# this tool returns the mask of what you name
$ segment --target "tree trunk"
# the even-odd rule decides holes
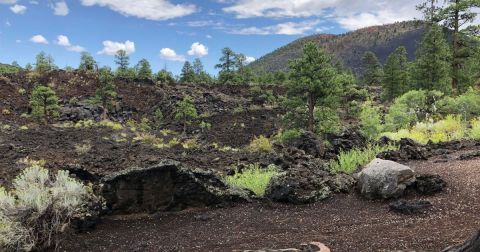
[[[459,28],[460,30],[459,24],[460,14],[458,10],[455,11],[454,24],[453,45],[453,65],[452,72],[453,70],[452,77],[452,88],[455,95],[456,93],[458,88],[459,76],[460,69],[459,54]],[[460,0],[456,0],[454,4],[458,5]]]
[[[309,94],[308,97],[308,130],[312,132],[314,132],[314,114],[315,104],[315,100],[312,94]]]

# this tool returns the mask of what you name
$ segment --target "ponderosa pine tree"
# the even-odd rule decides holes
[[[33,89],[30,99],[30,105],[32,109],[32,114],[36,119],[41,120],[43,119],[45,123],[48,123],[52,117],[57,117],[59,114],[60,108],[59,104],[59,100],[54,90],[49,87],[45,86],[38,86]]]
[[[183,99],[183,100],[177,102],[175,112],[175,119],[181,121],[183,124],[183,133],[185,134],[187,130],[187,124],[191,124],[192,120],[198,117],[197,111],[195,107],[193,98],[192,97],[187,95]]]
[[[363,75],[362,81],[363,85],[370,86],[377,85],[381,85],[383,76],[384,75],[383,70],[383,68],[375,53],[371,52],[372,51],[367,51],[364,55],[362,59],[362,64],[364,72]]]
[[[51,55],[47,55],[46,53],[42,51],[36,56],[35,71],[37,71],[39,73],[44,73],[53,70],[57,68],[54,63],[54,61]]]
[[[427,21],[434,23],[443,22],[444,26],[451,30],[452,30],[452,68],[452,88],[454,92],[458,91],[460,85],[465,86],[465,83],[460,83],[462,77],[465,73],[462,70],[469,58],[473,56],[471,49],[467,46],[471,43],[465,40],[469,39],[468,34],[474,33],[480,30],[478,26],[466,26],[473,23],[478,15],[478,9],[480,6],[480,0],[445,0],[446,5],[440,6],[435,5],[438,0],[429,0],[417,7],[424,12],[427,19]]]
[[[180,80],[181,83],[194,83],[195,81],[195,73],[191,63],[188,61],[186,61],[181,71]]]
[[[98,78],[99,82],[99,87],[96,91],[96,100],[100,102],[102,106],[103,110],[102,114],[102,118],[106,120],[109,109],[113,105],[114,101],[117,96],[117,92],[115,90],[113,74],[110,68],[103,68],[99,70],[99,74]]]
[[[126,77],[128,76],[129,66],[129,61],[130,59],[126,51],[124,50],[118,50],[115,56],[115,64],[117,64],[117,73],[116,71],[117,76],[122,77]]]
[[[147,59],[141,59],[138,63],[135,68],[136,70],[137,78],[143,80],[152,79],[152,75],[153,75],[150,63],[149,62]]]
[[[383,88],[384,86],[384,100],[390,101],[399,96],[403,94],[409,90],[409,63],[407,57],[407,53],[406,48],[402,46],[396,49],[393,53],[388,56],[384,69]]]
[[[156,80],[162,84],[173,84],[175,83],[175,79],[172,73],[170,72],[165,68],[161,70],[156,74]]]
[[[307,118],[305,128],[310,131],[314,132],[316,123],[315,120],[315,111],[318,106],[328,108],[335,104],[334,100],[338,100],[338,96],[341,91],[341,85],[338,81],[338,74],[332,63],[332,57],[314,43],[310,42],[304,45],[303,57],[292,61],[289,64],[291,72],[291,84],[288,85],[288,94],[293,107],[289,108],[296,113],[301,111],[304,107],[308,109],[305,113]]]
[[[224,48],[222,51],[222,56],[220,59],[220,63],[215,66],[215,68],[220,69],[219,76],[219,82],[223,84],[229,83],[233,82],[235,78],[236,64],[237,64],[236,57],[237,54],[231,49],[229,48]]]
[[[424,35],[421,43],[416,52],[416,59],[414,63],[414,67],[412,69],[412,82],[414,85],[415,89],[428,90],[437,90],[447,94],[451,93],[450,62],[450,49],[444,35],[442,28],[435,24],[432,24],[427,27],[428,31]]]
[[[82,71],[89,72],[94,72],[97,68],[97,63],[93,57],[88,53],[86,52],[82,52],[81,55],[80,64],[78,69]]]

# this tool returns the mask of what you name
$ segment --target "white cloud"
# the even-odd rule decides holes
[[[296,22],[291,22],[283,23],[271,26],[261,27],[250,27],[233,30],[229,33],[235,34],[244,35],[269,35],[273,34],[282,35],[299,35],[304,34],[308,31],[313,30],[320,21],[316,20],[314,21],[307,21],[295,23]]]
[[[186,61],[185,56],[181,55],[179,55],[172,49],[168,48],[164,48],[160,50],[160,54],[161,58],[168,60],[173,61],[185,62]]]
[[[116,42],[108,40],[103,42],[103,46],[104,46],[103,50],[102,50],[97,53],[102,54],[104,54],[112,56],[116,54],[118,51],[123,50],[128,54],[131,54],[135,52],[135,43],[128,40],[123,43],[121,42]]]
[[[18,0],[0,0],[0,4],[15,4],[17,1]]]
[[[212,39],[214,37],[211,35],[207,34],[206,37],[208,39]]]
[[[17,38],[16,43],[22,43],[22,41],[18,39]]]
[[[11,6],[10,9],[13,13],[18,14],[24,14],[26,12],[27,8],[26,6],[22,5],[14,4],[16,5]]]
[[[172,3],[168,0],[131,0],[127,1],[123,0],[81,0],[81,3],[85,6],[92,6],[97,5],[110,8],[112,10],[120,13],[126,16],[132,16],[152,20],[165,20],[189,15],[197,11],[197,7],[192,4],[176,4]]]
[[[203,57],[207,55],[208,55],[208,48],[204,45],[198,42],[196,42],[191,45],[191,49],[188,51],[188,55],[193,56],[199,57]]]
[[[30,40],[31,42],[36,43],[44,44],[48,44],[48,42],[46,38],[44,36],[40,35],[37,35],[33,36]]]
[[[84,52],[86,51],[84,47],[77,45],[73,45],[75,46],[70,46],[65,48],[69,51],[75,52],[79,52],[78,53]]]
[[[60,2],[56,2],[52,7],[54,11],[54,15],[63,16],[67,16],[69,13],[69,9],[67,3],[64,1],[58,1]]]
[[[257,17],[278,18],[293,17],[297,18],[314,17],[323,17],[337,22],[343,27],[347,29],[354,29],[374,25],[378,25],[400,21],[410,20],[422,16],[416,9],[416,5],[423,2],[423,0],[405,0],[401,1],[381,0],[365,0],[361,1],[355,0],[300,0],[296,1],[286,0],[236,0],[233,4],[224,8],[225,12],[234,14],[238,18],[252,18]]]
[[[33,5],[38,5],[39,3],[39,2],[35,0],[32,0],[28,2]]]
[[[9,27],[12,25],[10,21],[8,19],[5,23],[6,26]]]
[[[58,36],[57,37],[57,41],[56,39],[55,43],[61,46],[65,47],[66,50],[74,52],[84,52],[85,50],[85,48],[81,46],[77,45],[72,45],[68,37],[64,35],[60,35]]]
[[[255,58],[250,56],[246,56],[246,59],[245,60],[246,64],[249,64],[255,61],[257,59]]]
[[[61,46],[71,46],[70,42],[68,37],[64,35],[59,35],[57,38],[57,39],[56,43]]]

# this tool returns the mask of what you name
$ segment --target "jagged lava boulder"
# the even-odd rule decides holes
[[[379,159],[375,159],[369,164],[359,173],[357,174],[358,178],[357,186],[361,194],[368,199],[382,199],[397,198],[403,195],[406,188],[415,182],[415,174],[413,170],[407,166],[391,161]]]
[[[133,168],[109,175],[102,180],[103,184],[102,194],[106,201],[108,208],[114,213],[127,213],[152,212],[170,210],[181,210],[190,207],[200,207],[214,205],[229,202],[244,202],[248,200],[249,194],[245,191],[228,186],[217,176],[211,171],[207,171],[196,169],[192,169],[185,167],[178,162],[170,160],[164,160],[157,165],[146,168]]]

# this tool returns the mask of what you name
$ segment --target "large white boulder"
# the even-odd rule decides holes
[[[364,168],[358,175],[358,188],[363,196],[369,199],[382,199],[397,198],[403,195],[405,189],[415,181],[415,173],[410,167],[391,161],[379,159],[375,159]]]

